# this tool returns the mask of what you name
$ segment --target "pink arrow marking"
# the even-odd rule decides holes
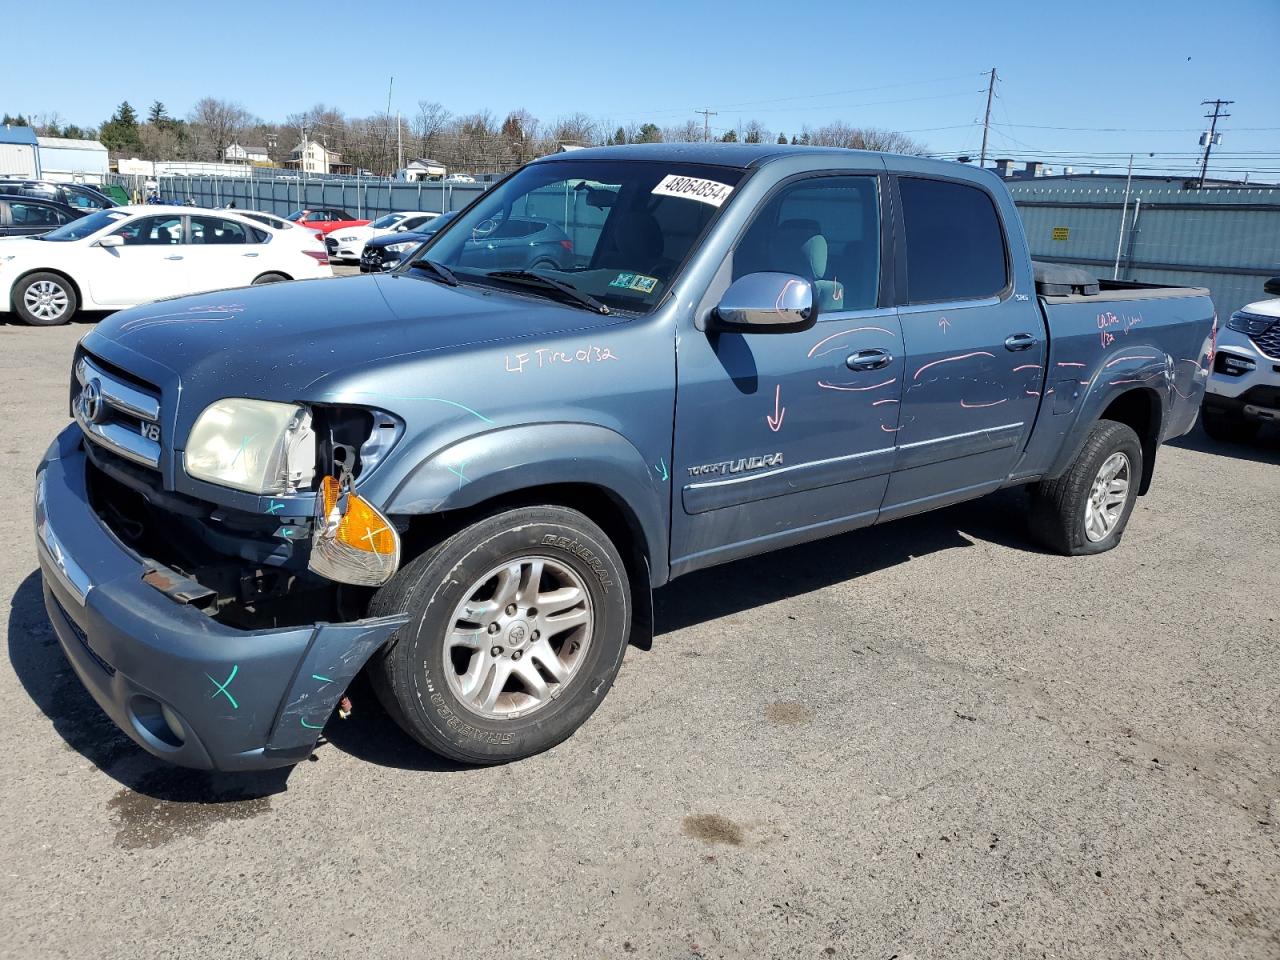
[[[785,408],[780,406],[780,384],[775,387],[775,410],[773,415],[766,415],[766,420],[770,429],[774,432],[779,431],[785,415]]]
[[[921,373],[933,366],[940,364],[962,360],[974,357],[983,356],[994,358],[992,353],[985,351],[977,351],[945,358],[927,363],[919,368],[913,376],[913,379],[918,379]]]

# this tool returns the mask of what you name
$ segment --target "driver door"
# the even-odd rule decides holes
[[[800,177],[782,184],[761,206],[727,258],[708,294],[713,305],[732,281],[760,271],[798,275],[814,286],[820,313],[815,327],[805,332],[763,334],[689,331],[678,339],[677,396],[673,466],[672,570],[675,574],[872,523],[876,519],[893,463],[903,381],[903,340],[891,293],[889,226],[882,210],[884,178],[871,172]]]
[[[123,245],[116,247],[93,246],[90,250],[89,284],[95,301],[102,305],[121,306],[134,305],[188,292],[190,285],[182,214],[162,214],[135,218],[117,229],[110,235],[122,237]]]

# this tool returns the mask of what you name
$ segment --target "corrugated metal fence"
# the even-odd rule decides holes
[[[361,219],[374,219],[384,214],[397,211],[443,212],[460,209],[488,187],[487,183],[463,184],[432,182],[407,183],[379,178],[331,177],[320,178],[247,176],[229,177],[175,175],[152,178],[163,201],[182,204],[189,200],[202,207],[222,207],[234,202],[237,208],[252,209],[284,216],[301,208],[338,207]],[[110,179],[141,199],[147,195],[146,177],[113,174]]]
[[[1246,304],[1266,297],[1261,288],[1266,279],[1280,274],[1280,188],[1229,188],[1185,189],[1162,180],[1153,184],[1135,181],[1125,210],[1123,179],[1095,186],[1077,179],[1057,182],[1028,180],[1009,184],[1027,232],[1033,258],[1083,265],[1101,276],[1111,277],[1119,248],[1119,278],[1148,282],[1209,287],[1220,318]]]
[[[1225,317],[1246,303],[1263,298],[1262,283],[1280,272],[1280,188],[1237,188],[1185,189],[1166,180],[1134,180],[1126,209],[1122,179],[1099,184],[1078,178],[1013,181],[1008,184],[1021,214],[1034,258],[1083,265],[1101,276],[1111,277],[1119,246],[1119,278],[1166,284],[1204,286],[1211,290],[1219,315]],[[441,212],[460,209],[490,185],[484,184],[413,183],[352,177],[261,177],[250,168],[248,177],[168,176],[158,178],[158,193],[167,201],[215,208],[234,202],[237,207],[285,215],[299,208],[325,206],[343,208],[359,218],[374,218],[393,211],[419,210]],[[115,175],[110,178],[140,197],[146,195],[145,178]]]

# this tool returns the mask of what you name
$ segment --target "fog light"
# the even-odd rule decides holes
[[[186,738],[186,733],[185,728],[182,722],[175,712],[166,704],[161,703],[161,716],[173,736],[179,744],[184,743]]]
[[[1256,370],[1256,362],[1247,358],[1241,357],[1219,350],[1214,365],[1215,372],[1231,376],[1240,376],[1248,372]]]

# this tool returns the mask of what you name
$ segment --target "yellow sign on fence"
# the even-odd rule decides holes
[[[1067,241],[1069,238],[1069,228],[1064,226],[1058,226],[1052,228],[1051,236],[1053,241]]]

